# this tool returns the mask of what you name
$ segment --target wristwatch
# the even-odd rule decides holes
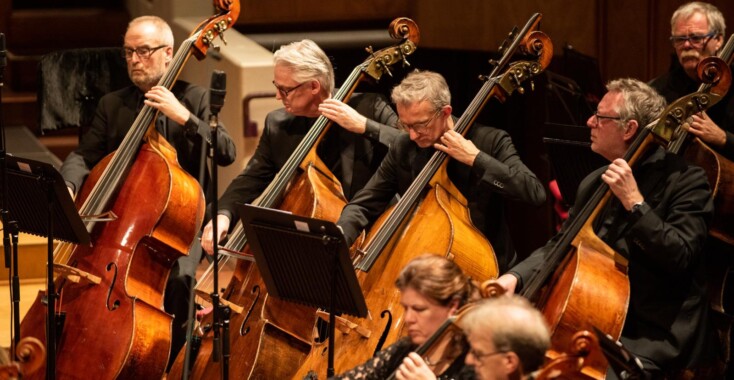
[[[645,201],[641,201],[632,205],[631,210],[630,208],[630,213],[634,214],[640,211],[642,207],[646,204]]]

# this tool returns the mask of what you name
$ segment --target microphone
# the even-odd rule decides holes
[[[0,69],[4,69],[7,65],[7,57],[6,48],[5,35],[2,33],[0,33]]]
[[[217,115],[223,106],[224,104],[224,99],[226,92],[226,73],[222,71],[218,70],[214,70],[212,74],[211,80],[210,91],[210,109],[212,115]]]

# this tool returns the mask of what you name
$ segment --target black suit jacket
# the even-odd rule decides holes
[[[539,180],[522,162],[509,136],[505,131],[475,124],[466,136],[481,150],[472,167],[454,160],[449,160],[448,171],[450,179],[467,199],[472,222],[492,244],[497,256],[500,272],[504,272],[515,260],[516,256],[505,220],[503,198],[539,205],[545,201],[545,190]],[[396,194],[402,195],[412,183],[435,151],[433,148],[420,149],[406,133],[397,139],[378,170],[368,183],[344,209],[337,224],[342,228],[350,245],[362,230],[367,227],[383,213],[391,200]]]
[[[634,176],[647,204],[634,213],[628,212],[614,196],[595,223],[596,234],[615,251],[629,260],[630,301],[621,341],[634,354],[641,357],[646,367],[658,367],[667,370],[689,367],[712,358],[712,342],[708,319],[708,302],[705,296],[705,278],[702,249],[708,230],[707,223],[713,212],[711,194],[705,174],[701,168],[687,164],[684,159],[658,148],[634,170]],[[540,270],[556,242],[576,216],[576,211],[585,205],[601,182],[600,175],[606,170],[606,166],[591,173],[580,184],[576,201],[561,231],[543,247],[509,271],[520,279],[518,291]]]
[[[100,99],[91,128],[83,136],[77,149],[68,156],[61,168],[61,174],[68,184],[78,191],[89,172],[103,157],[116,150],[133,124],[143,105],[144,93],[135,86],[130,86],[105,95]],[[202,145],[209,141],[210,129],[208,125],[209,112],[209,98],[207,89],[178,80],[171,91],[192,114],[184,126],[174,122],[160,113],[156,121],[156,129],[176,150],[179,163],[189,174],[198,179],[203,189],[207,189],[209,184],[208,170],[204,170],[204,178],[200,178],[200,173],[206,163],[201,160]],[[236,155],[236,148],[226,129],[221,124],[218,129],[217,144],[219,165],[225,166],[234,162]],[[205,191],[210,200],[210,191]]]

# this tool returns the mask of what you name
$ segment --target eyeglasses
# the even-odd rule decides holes
[[[677,47],[684,46],[685,42],[689,42],[691,46],[699,48],[707,44],[710,39],[718,34],[717,32],[713,32],[703,35],[674,36],[670,36],[670,40],[673,45]]]
[[[135,52],[141,60],[145,60],[149,59],[152,54],[156,51],[162,48],[167,47],[167,45],[162,45],[157,47],[151,48],[143,46],[144,47],[140,47],[133,49],[134,48],[123,47],[123,57],[130,60]]]
[[[407,124],[399,120],[398,120],[397,124],[398,128],[406,130],[412,130],[417,133],[423,132],[440,113],[442,109],[438,109],[433,115],[432,117],[425,121],[411,124]]]
[[[598,127],[600,125],[600,121],[604,119],[611,120],[619,121],[623,119],[622,117],[618,116],[612,116],[602,115],[597,112],[599,111],[595,111],[593,115],[596,119],[596,121],[595,125]]]
[[[293,87],[288,88],[286,87],[282,87],[277,84],[273,81],[272,82],[273,84],[277,90],[281,93],[282,97],[287,98],[289,94],[305,84],[307,82],[303,82]]]
[[[501,354],[505,354],[509,351],[497,351],[488,353],[484,353],[480,352],[473,348],[469,349],[468,354],[470,354],[475,358],[480,361],[482,358],[489,357]]]

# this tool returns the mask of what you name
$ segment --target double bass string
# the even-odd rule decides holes
[[[79,209],[79,214],[83,217],[101,214],[108,203],[120,181],[131,164],[133,159],[137,153],[137,148],[147,130],[147,127],[155,114],[155,110],[151,107],[145,105],[134,122],[130,132],[124,138],[110,163],[103,172],[97,184],[92,190]],[[63,243],[58,245],[54,252],[54,263],[67,264],[73,252],[74,244]],[[173,59],[173,65],[182,65],[188,57],[189,51],[198,33],[193,36],[194,40],[190,39],[185,40],[182,45],[187,47],[185,51],[179,50]],[[166,86],[175,80],[176,74],[168,70],[160,80],[159,85]],[[92,230],[97,221],[85,221],[88,232]]]
[[[255,200],[252,204],[256,206],[272,208],[282,197],[287,187],[291,182],[299,167],[316,143],[321,137],[326,127],[330,125],[330,120],[322,115],[317,119],[273,180],[262,193],[262,197]],[[343,101],[353,89],[355,83],[360,80],[367,65],[363,63],[355,68],[350,74],[345,83],[335,94],[334,99]],[[247,243],[242,222],[238,220],[225,248],[232,251],[241,251]],[[196,288],[198,290],[207,289],[213,287],[213,266],[210,266],[202,276]],[[224,254],[224,259],[220,262],[221,268],[220,273],[236,264],[239,257]]]
[[[689,135],[689,131],[679,128],[679,135],[677,139],[671,143],[670,147],[668,150],[673,153],[678,154],[682,151]],[[717,56],[723,59],[726,64],[730,65],[734,56],[734,34],[730,36],[730,37],[722,50]],[[708,92],[710,88],[715,83],[703,83],[698,87],[698,92]]]
[[[587,203],[581,209],[565,233],[554,246],[547,261],[551,265],[545,265],[529,282],[526,287],[522,292],[523,296],[532,300],[537,296],[540,289],[545,285],[546,281],[556,270],[561,261],[567,254],[568,248],[596,209],[599,205],[610,192],[610,188],[606,183],[602,182],[597,188]],[[660,120],[658,119],[645,126],[635,139],[623,157],[624,160],[629,162],[631,166],[634,165],[633,159],[646,141],[652,127]]]
[[[97,214],[102,212],[108,201],[125,172],[129,167],[133,159],[137,154],[137,148],[142,140],[147,128],[157,112],[154,108],[144,105],[141,111],[138,115],[131,129],[131,132],[126,135],[115,154],[113,159],[103,173],[99,181],[99,185],[94,188],[82,207],[79,213],[90,214]],[[194,42],[191,40],[187,40],[183,43],[185,50],[180,48],[174,59],[173,65],[180,65],[185,61],[188,56],[190,47]],[[176,79],[176,74],[169,69],[159,82],[158,85],[168,87]],[[93,222],[88,224],[90,230]]]

